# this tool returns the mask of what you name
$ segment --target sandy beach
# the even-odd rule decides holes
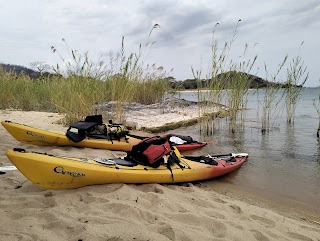
[[[168,240],[192,241],[197,240],[259,240],[263,241],[272,240],[320,240],[320,212],[299,205],[258,194],[251,194],[245,190],[232,188],[225,184],[213,181],[200,183],[188,183],[177,185],[144,184],[144,185],[113,184],[94,186],[68,190],[44,190],[35,186],[17,170],[8,172],[0,175],[0,188],[1,192],[0,201],[0,240],[8,241],[15,240],[53,240],[84,241],[107,240],[111,241],[122,240],[153,240],[157,241]],[[124,156],[126,153],[84,148],[62,147],[44,147],[27,145],[18,142],[0,125],[1,142],[0,147],[0,166],[12,165],[5,155],[6,150],[18,147],[31,151],[39,151],[57,155],[92,158],[93,157],[109,157]],[[1,110],[0,115],[0,121],[9,120],[45,129],[66,131],[66,127],[56,123],[64,116],[55,113],[14,111],[10,110]]]

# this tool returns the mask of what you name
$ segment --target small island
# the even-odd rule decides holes
[[[233,86],[241,85],[251,89],[268,88],[272,87],[283,88],[288,88],[290,85],[284,82],[283,83],[275,81],[269,81],[257,76],[250,74],[242,72],[232,71],[222,73],[210,79],[188,79],[180,81],[174,80],[176,79],[172,77],[168,77],[167,80],[170,84],[173,89],[184,90],[194,90],[204,88],[209,88],[211,87],[219,89],[227,89]],[[296,87],[302,87],[302,85],[296,85]]]

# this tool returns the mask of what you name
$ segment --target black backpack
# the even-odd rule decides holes
[[[65,135],[71,140],[76,143],[81,141],[88,137],[99,139],[106,139],[111,141],[116,140],[120,141],[120,137],[125,137],[126,142],[127,140],[126,135],[130,132],[122,129],[124,129],[123,125],[119,124],[113,124],[110,120],[108,126],[104,124],[102,119],[102,115],[93,115],[91,116],[87,116],[84,121],[80,121],[70,126]],[[114,127],[117,129],[112,132],[110,127]]]
[[[80,121],[74,124],[69,127],[66,133],[66,136],[71,140],[77,143],[85,139],[88,134],[92,131],[98,126],[100,125],[103,126],[102,117],[102,115],[95,115],[93,116],[87,116],[85,120],[86,121]],[[72,128],[77,130],[77,133],[71,130]]]

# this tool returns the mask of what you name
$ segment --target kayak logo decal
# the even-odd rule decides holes
[[[86,176],[85,174],[80,172],[68,171],[63,168],[65,167],[59,166],[58,166],[54,168],[54,172],[58,173],[59,174],[65,175],[69,175],[73,177],[81,177]]]
[[[45,138],[44,137],[44,136],[36,134],[30,131],[27,131],[27,135],[28,135],[41,139]]]

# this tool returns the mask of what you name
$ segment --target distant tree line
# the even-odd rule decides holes
[[[191,90],[201,88],[209,88],[210,86],[214,86],[214,81],[220,81],[223,87],[227,89],[229,84],[233,81],[237,81],[237,75],[242,75],[242,79],[243,77],[247,78],[249,88],[254,88],[277,87],[282,86],[280,87],[284,88],[288,87],[287,84],[277,83],[268,81],[261,78],[257,76],[245,73],[233,71],[220,74],[210,79],[203,79],[199,80],[195,79],[177,80],[171,76],[165,78],[169,85],[172,89],[181,90]],[[17,74],[24,74],[28,76],[32,79],[36,79],[42,77],[48,77],[58,75],[51,73],[47,72],[48,66],[43,64],[43,62],[35,62],[30,65],[37,70],[35,70],[22,66],[18,65],[4,64],[0,64],[0,69],[1,69],[7,72],[13,72]],[[301,85],[297,87],[302,87]]]
[[[284,88],[288,87],[287,84],[272,82],[268,81],[257,76],[245,73],[233,71],[228,72],[224,73],[218,75],[213,78],[209,79],[187,79],[182,81],[178,81],[173,77],[169,77],[166,79],[170,85],[173,89],[184,90],[189,90],[201,88],[207,88],[214,85],[213,81],[220,81],[220,87],[228,88],[228,86],[236,86],[229,84],[233,81],[236,81],[239,77],[235,75],[240,75],[247,80],[248,87],[253,89],[271,87],[280,87]],[[301,85],[297,87],[302,87]]]
[[[57,75],[58,74],[51,73],[43,70],[47,69],[47,67],[43,67],[36,64],[36,63],[37,62],[31,64],[33,65],[36,70],[31,69],[23,66],[18,65],[4,64],[0,64],[0,71],[1,69],[6,72],[10,72],[20,75],[18,74],[23,74],[30,77],[30,79],[36,79],[41,77],[45,77]]]

